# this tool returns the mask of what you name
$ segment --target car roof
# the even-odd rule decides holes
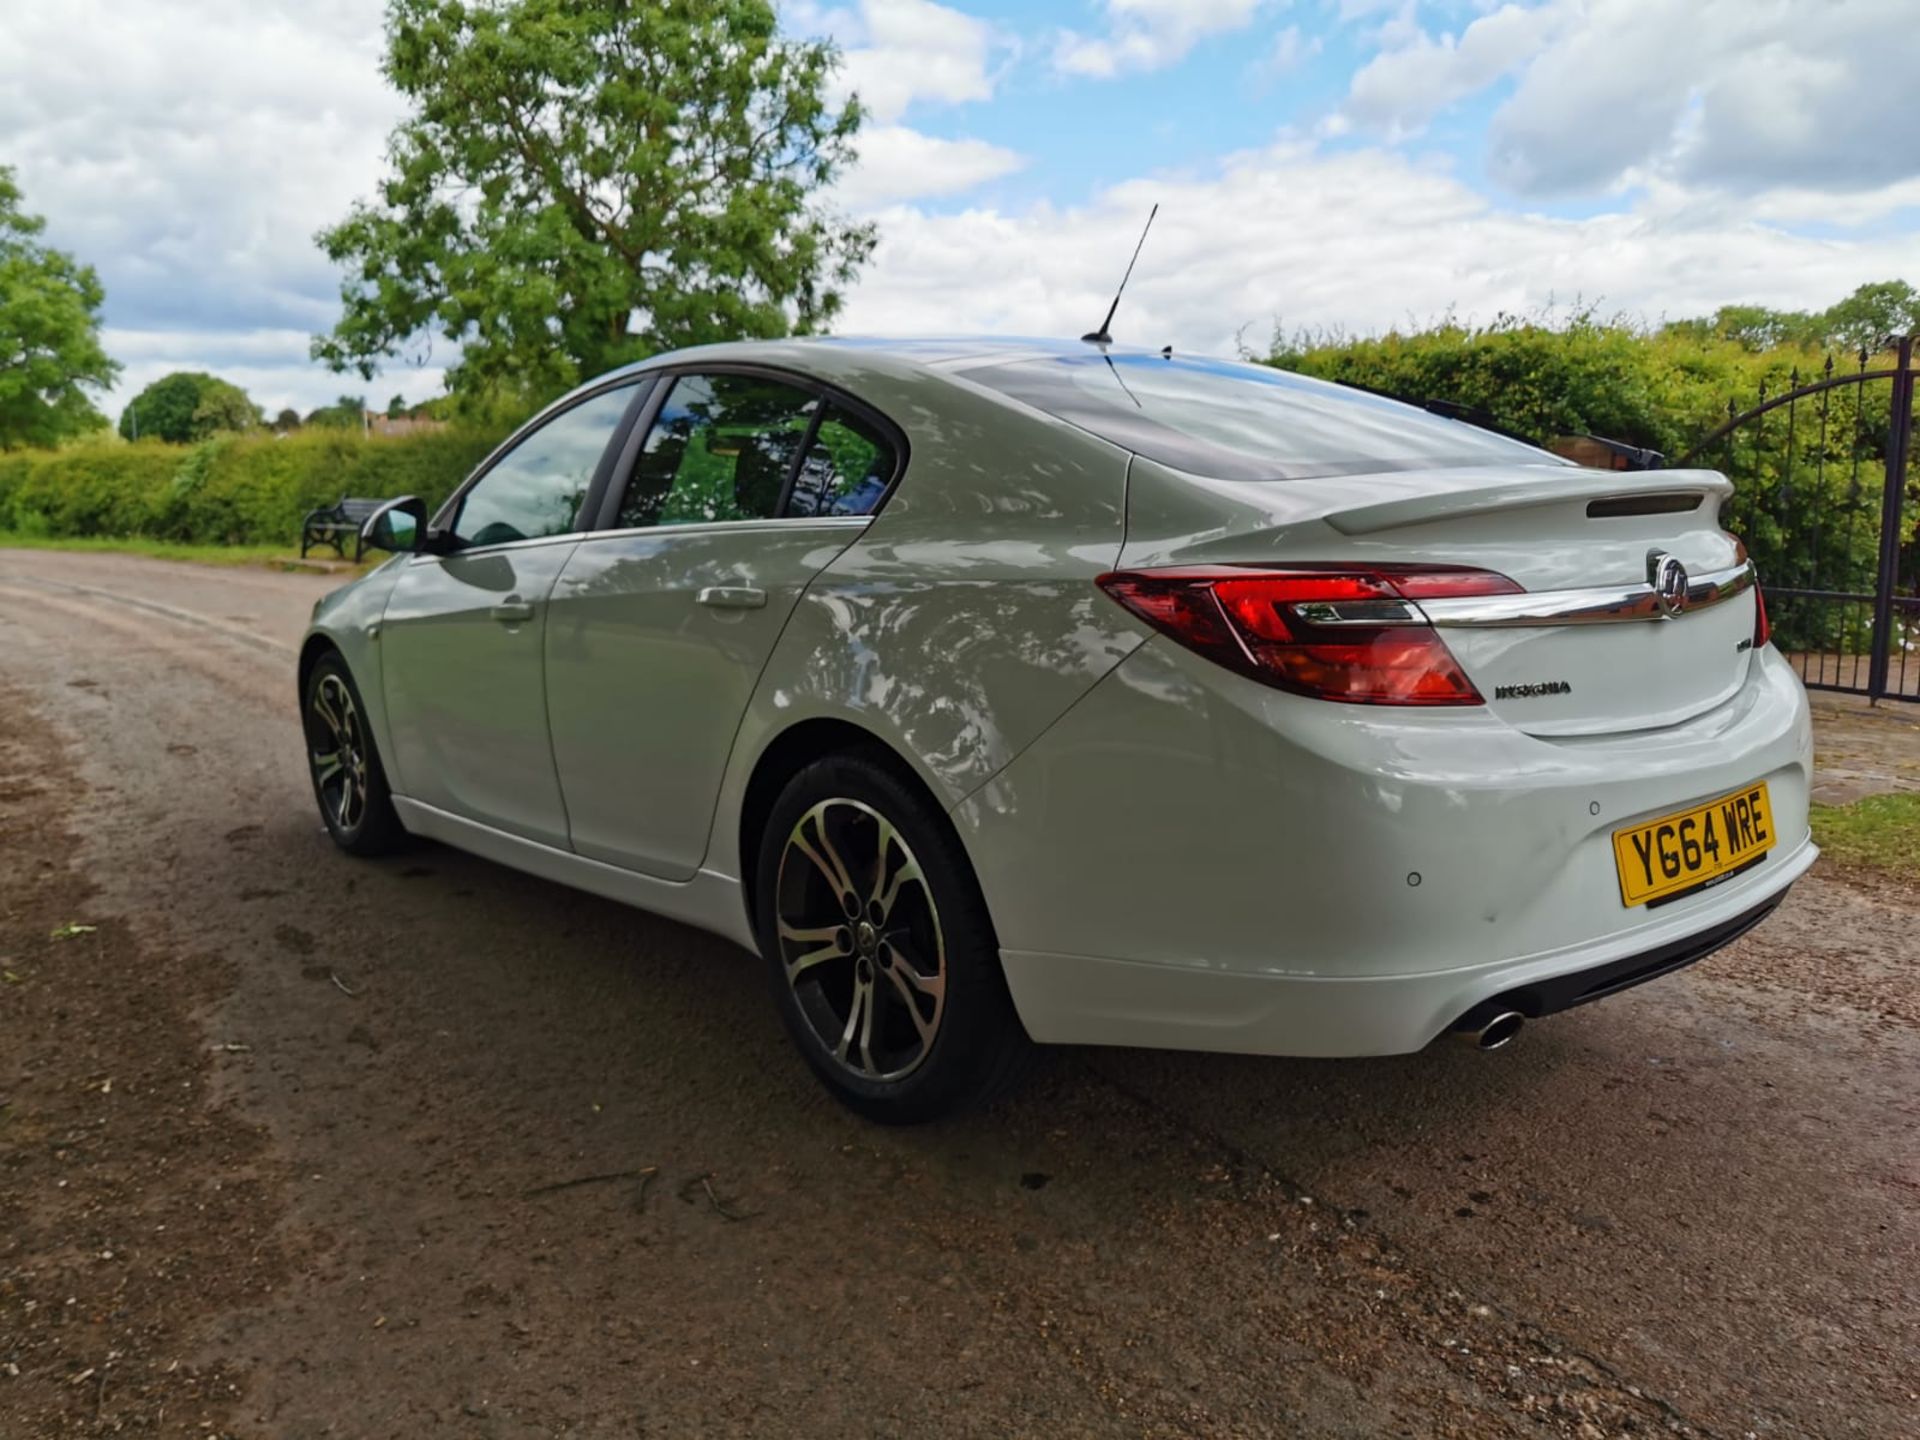
[[[615,376],[716,365],[760,366],[797,373],[873,401],[868,387],[880,379],[962,386],[994,400],[1044,415],[1128,451],[1185,472],[1221,479],[1266,480],[1471,463],[1563,463],[1516,439],[1500,439],[1455,418],[1445,418],[1370,392],[1257,364],[1075,340],[977,335],[952,337],[799,337],[714,344],[660,354]],[[1265,441],[1236,421],[1227,437],[1194,418],[1199,407],[1186,395],[1141,393],[1141,380],[1157,381],[1163,370],[1190,386],[1197,378],[1237,376],[1291,400],[1294,431],[1324,432],[1338,421],[1378,432],[1382,425],[1406,431],[1405,444],[1312,456],[1292,454],[1299,437],[1276,421]],[[1114,394],[1085,383],[1089,374],[1104,381],[1110,371]]]
[[[661,353],[617,373],[641,372],[703,362],[790,364],[806,360],[859,364],[888,361],[903,368],[961,371],[988,365],[1085,355],[1090,351],[1089,342],[1063,339],[975,335],[938,337],[817,336],[723,342]],[[1156,353],[1113,346],[1108,349],[1113,355]]]
[[[1089,342],[1028,337],[973,336],[906,338],[882,337],[821,337],[811,342],[823,346],[849,349],[911,361],[936,368],[956,368],[1018,360],[1050,358],[1088,353]]]

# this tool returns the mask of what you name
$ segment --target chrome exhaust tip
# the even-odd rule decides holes
[[[1481,1052],[1490,1052],[1507,1046],[1518,1036],[1527,1018],[1518,1011],[1501,1011],[1494,1014],[1484,1022],[1455,1032],[1465,1042]]]

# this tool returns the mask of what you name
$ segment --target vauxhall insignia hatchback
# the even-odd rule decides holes
[[[1816,857],[1807,822],[1811,737],[1805,692],[1773,647],[1752,563],[1717,518],[1731,486],[1711,471],[1598,472],[1423,409],[1261,367],[1081,343],[791,340],[686,350],[608,375],[563,398],[506,441],[431,518],[414,499],[391,502],[367,527],[390,561],[319,603],[298,666],[312,788],[335,841],[365,856],[417,835],[722,934],[762,956],[777,1008],[810,1067],[849,1105],[882,1121],[918,1120],[1001,1091],[1034,1041],[1336,1057],[1411,1052],[1454,1030],[1496,1046],[1526,1021],[1606,996],[1705,957],[1763,919]]]

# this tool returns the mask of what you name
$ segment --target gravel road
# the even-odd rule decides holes
[[[0,553],[0,1437],[164,1434],[271,1436],[1032,1435],[1913,1437],[1920,1419],[1920,894],[1821,866],[1761,931],[1692,971],[1530,1028],[1512,1049],[1333,1063],[1066,1050],[1017,1098],[985,1116],[903,1133],[863,1126],[821,1095],[789,1048],[749,957],[701,934],[428,845],[376,865],[337,855],[320,829],[302,771],[291,662],[320,578],[96,556]]]

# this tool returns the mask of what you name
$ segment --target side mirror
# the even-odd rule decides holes
[[[364,523],[359,534],[363,547],[397,553],[414,553],[423,549],[427,530],[427,517],[424,503],[415,496],[405,496],[383,503]]]

